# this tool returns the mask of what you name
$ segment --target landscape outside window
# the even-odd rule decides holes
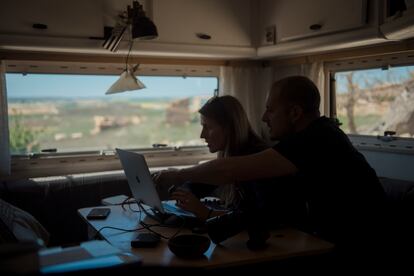
[[[350,134],[373,135],[384,135],[384,131],[395,131],[397,136],[404,137],[414,137],[414,66],[404,66],[402,67],[393,67],[381,69],[360,70],[336,73],[335,75],[336,83],[336,106],[338,119],[342,123],[341,127],[345,132]]]
[[[118,76],[107,76],[32,74],[27,75],[11,73],[6,75],[10,139],[10,147],[12,154],[20,154],[35,153],[47,149],[55,149],[59,152],[64,152],[94,150],[109,150],[117,147],[126,148],[147,148],[155,144],[166,144],[170,146],[180,146],[203,145],[203,141],[199,137],[201,128],[198,110],[214,93],[218,85],[217,77],[166,77],[144,76],[139,79],[148,87],[140,90],[110,95],[105,95],[105,91],[117,80]]]

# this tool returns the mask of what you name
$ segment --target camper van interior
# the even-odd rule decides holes
[[[143,154],[151,172],[167,169],[187,168],[216,158],[201,135],[202,127],[199,110],[212,97],[231,95],[241,103],[254,130],[271,147],[275,142],[270,140],[268,127],[262,120],[268,94],[274,82],[290,76],[305,76],[318,87],[320,95],[320,114],[334,120],[375,171],[386,194],[385,224],[390,231],[385,238],[395,246],[383,256],[402,260],[413,255],[414,207],[414,0],[77,0],[1,0],[0,8],[0,271],[27,273],[67,272],[85,267],[61,266],[82,259],[85,254],[97,258],[90,248],[116,256],[116,262],[103,261],[108,267],[90,265],[89,269],[132,272],[183,269],[201,272],[266,268],[276,273],[280,269],[314,268],[333,267],[336,245],[308,231],[290,226],[271,231],[270,246],[255,252],[246,248],[246,236],[237,236],[220,246],[212,242],[202,258],[189,260],[175,255],[165,238],[153,248],[132,248],[129,243],[139,232],[166,231],[163,236],[172,237],[176,230],[146,226],[141,230],[145,207],[126,203],[131,191],[115,149],[119,148]],[[104,220],[87,220],[87,212],[104,205],[112,211]],[[168,190],[158,191],[162,200],[168,200]],[[73,249],[76,254],[65,254],[65,248]],[[340,169],[344,175],[350,173],[346,166]],[[193,233],[184,227],[182,233]]]

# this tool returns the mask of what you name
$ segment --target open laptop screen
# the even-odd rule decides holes
[[[154,184],[149,170],[147,164],[143,155],[133,152],[123,150],[119,149],[116,149],[130,187],[133,196],[137,202],[141,202],[158,211],[165,214],[161,201],[157,192]]]

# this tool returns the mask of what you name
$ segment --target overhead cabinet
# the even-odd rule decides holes
[[[384,17],[384,23],[380,27],[382,33],[387,39],[394,40],[400,40],[414,37],[414,0],[389,0],[385,2]]]
[[[294,0],[264,0],[261,5],[262,21],[263,28],[273,25],[276,27],[276,43],[300,39],[309,37],[359,28],[366,25],[367,1],[363,0],[314,0],[310,1]]]

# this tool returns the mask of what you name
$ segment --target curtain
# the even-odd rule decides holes
[[[235,97],[240,101],[244,108],[251,124],[255,131],[264,138],[269,141],[268,136],[268,131],[267,126],[260,120],[264,112],[266,99],[273,82],[289,76],[300,75],[310,78],[318,87],[321,94],[321,114],[323,114],[324,84],[323,62],[316,62],[303,64],[282,66],[222,66],[220,69],[220,74],[219,95],[231,95]]]
[[[275,66],[274,69],[275,76],[275,80],[279,80],[286,77],[297,75],[305,76],[312,80],[316,84],[320,90],[323,89],[324,81],[323,62],[315,62],[313,63],[308,63],[295,65],[279,66]]]
[[[6,84],[6,77],[5,62],[0,60],[0,176],[10,175],[10,163],[9,140],[8,115],[7,101]]]
[[[320,108],[321,114],[324,114],[324,99],[326,98],[324,86],[325,82],[323,62],[312,62],[314,63],[309,63],[293,65],[281,66],[276,66],[272,69],[274,69],[274,78],[276,81],[286,77],[297,75],[305,76],[312,80],[316,85],[320,91],[321,99],[321,103]]]
[[[220,69],[220,74],[219,95],[230,95],[235,97],[240,101],[246,112],[250,122],[253,128],[259,135],[263,135],[264,125],[261,121],[261,119],[265,106],[266,97],[273,80],[271,68],[267,67],[267,68],[259,66],[242,66],[238,67],[230,66],[222,66]]]

